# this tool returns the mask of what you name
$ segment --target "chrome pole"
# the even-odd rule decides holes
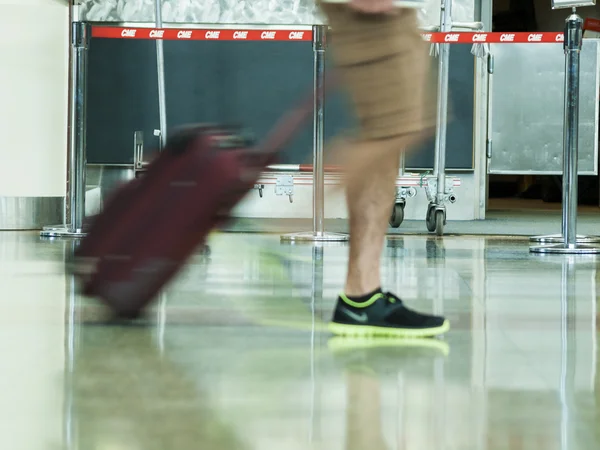
[[[73,71],[72,76],[74,80],[74,98],[72,102],[71,123],[74,130],[70,136],[70,150],[69,154],[72,178],[71,179],[69,192],[71,209],[70,214],[70,225],[69,232],[74,233],[81,233],[83,228],[83,220],[85,216],[86,149],[86,123],[87,89],[87,66],[88,60],[87,55],[89,47],[89,27],[84,22],[74,22],[73,27]]]
[[[323,235],[324,229],[324,169],[323,160],[324,138],[324,91],[323,93],[325,70],[325,59],[326,37],[327,30],[325,26],[316,26],[314,29],[313,39],[314,61],[314,94],[313,146],[314,150],[313,155],[313,231],[317,237]]]
[[[563,143],[564,153],[563,186],[563,211],[562,215],[563,233],[565,240],[565,246],[571,248],[576,246],[577,209],[578,201],[578,167],[579,115],[580,67],[580,62],[583,34],[583,19],[574,12],[567,20],[565,30],[565,90]]]
[[[166,91],[165,84],[164,51],[164,42],[162,38],[156,40],[157,79],[158,83],[159,129],[157,134],[159,138],[159,148],[162,152],[166,145],[167,135]],[[166,314],[167,296],[165,292],[160,292],[157,313],[158,335],[159,347],[161,354],[164,352],[164,341],[166,325]],[[162,15],[162,0],[155,0],[155,28],[163,28]],[[142,157],[138,163],[143,164]]]
[[[443,236],[443,229],[446,223],[446,201],[451,200],[446,188],[446,154],[449,84],[450,44],[446,43],[439,44],[437,94],[437,106],[434,164],[433,175],[428,180],[426,191],[429,204],[427,209],[426,220],[428,232],[434,232],[439,236]],[[452,0],[441,0],[440,23],[439,28],[441,32],[452,32]]]
[[[449,72],[450,44],[445,43],[440,45],[438,84],[438,94],[436,136],[434,167],[434,175],[437,179],[437,194],[436,203],[443,204],[445,192],[446,141],[447,137],[448,96]],[[448,32],[452,30],[452,0],[442,0],[441,8],[442,8],[440,31],[444,32]]]
[[[580,73],[580,59],[583,40],[583,21],[574,8],[571,15],[566,19],[564,37],[565,67],[565,86],[563,144],[563,179],[562,210],[562,239],[553,245],[531,247],[530,251],[537,253],[590,254],[600,253],[600,247],[596,243],[594,238],[578,237],[576,233],[577,225],[578,185],[579,115]]]
[[[86,167],[86,122],[88,54],[90,39],[90,26],[84,21],[74,21],[71,25],[71,50],[70,72],[71,80],[69,94],[68,154],[69,161],[67,179],[67,199],[66,203],[68,223],[62,226],[55,226],[45,227],[41,233],[42,237],[53,238],[57,237],[74,238],[84,237],[83,223],[85,215]]]
[[[348,235],[336,233],[325,233],[324,228],[324,186],[325,182],[323,158],[324,146],[324,99],[325,59],[328,26],[324,25],[314,25],[313,30],[313,82],[314,98],[313,121],[313,232],[288,234],[281,236],[281,241],[298,242],[340,242],[348,240]]]
[[[157,39],[156,42],[158,90],[159,112],[159,121],[160,131],[159,129],[160,148],[161,150],[166,146],[167,132],[166,103],[165,82],[164,55],[163,39]],[[156,28],[162,28],[163,24],[162,19],[162,0],[155,0],[155,24]]]

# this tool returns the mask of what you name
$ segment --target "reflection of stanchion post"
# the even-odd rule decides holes
[[[67,450],[77,449],[75,440],[77,435],[76,425],[76,415],[74,409],[74,383],[75,355],[77,340],[77,330],[78,322],[76,317],[77,297],[76,281],[74,276],[71,275],[66,278],[66,292],[67,296],[66,300],[65,335],[65,353],[66,357],[65,366],[64,391],[65,395],[64,404],[64,426],[63,433],[64,445]],[[66,250],[68,254],[66,259],[71,258],[75,250],[77,241],[72,241]]]
[[[321,345],[318,341],[317,328],[317,312],[322,308],[323,292],[324,250],[322,246],[316,245],[312,251],[313,267],[311,305],[312,320],[311,333],[311,381],[312,392],[311,401],[311,420],[309,428],[309,443],[313,443],[320,438],[320,429],[318,428],[321,421],[318,412],[317,404],[320,400],[322,396],[319,388],[317,379],[318,373],[316,362],[316,354]]]
[[[75,340],[75,281],[73,276],[70,276],[68,281],[70,289],[68,291],[69,296],[68,299],[67,312],[68,316],[66,322],[66,356],[64,390],[65,394],[64,409],[64,435],[63,437],[66,449],[71,450],[77,447],[75,442],[76,428],[73,399],[73,387]]]
[[[567,256],[562,265],[561,294],[561,373],[559,390],[561,407],[561,425],[560,429],[561,443],[561,448],[569,448],[569,429],[571,426],[569,401],[573,396],[573,389],[575,381],[576,357],[576,331],[569,324],[571,320],[576,318],[576,293],[575,262],[572,256]]]
[[[70,112],[68,128],[69,139],[68,143],[69,153],[67,201],[66,206],[68,223],[61,226],[54,226],[44,227],[41,236],[51,238],[55,237],[76,238],[84,237],[83,224],[85,215],[86,165],[86,128],[87,60],[90,35],[88,23],[80,21],[73,21],[72,25],[70,69],[71,73],[71,79],[69,97],[69,106]]]
[[[314,108],[313,161],[313,232],[299,233],[281,236],[283,241],[305,241],[312,242],[316,241],[323,242],[344,241],[348,240],[348,235],[336,233],[325,233],[324,228],[324,166],[323,161],[324,139],[324,94],[325,60],[327,25],[315,25],[313,29],[314,73]]]
[[[536,253],[590,254],[600,253],[600,246],[596,244],[596,239],[583,236],[578,237],[576,233],[577,225],[578,185],[578,161],[579,101],[580,58],[583,38],[583,21],[573,7],[573,13],[566,19],[564,44],[565,56],[565,92],[564,115],[563,158],[562,234],[560,237],[552,236],[533,238],[534,241],[554,243],[551,246],[530,246],[530,251]],[[555,1],[559,8],[561,2]]]

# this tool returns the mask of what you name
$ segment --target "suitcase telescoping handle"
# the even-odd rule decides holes
[[[312,115],[315,108],[315,104],[316,96],[320,94],[323,95],[330,90],[337,84],[338,78],[337,74],[326,76],[321,89],[321,92],[313,90],[302,103],[282,116],[267,136],[255,149],[268,158],[272,157],[288,143],[290,142]]]

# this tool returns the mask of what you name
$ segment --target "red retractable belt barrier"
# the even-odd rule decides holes
[[[596,38],[600,37],[600,19],[587,18],[584,22],[584,37],[591,38]]]
[[[312,31],[299,29],[274,30],[270,29],[187,29],[165,28],[161,29],[153,28],[132,28],[97,26],[92,27],[92,37],[99,38],[147,39],[181,40],[232,41],[312,41]]]
[[[101,26],[93,26],[92,31],[92,37],[101,38],[185,40],[218,41],[312,41],[312,30],[300,29],[220,29],[216,28],[208,29],[146,28],[132,28]],[[478,43],[564,43],[564,36],[563,32],[553,32],[531,33],[526,32],[514,33],[454,32],[444,33],[422,33],[424,40],[433,43],[469,44]]]
[[[447,33],[423,33],[424,39],[433,43],[461,43],[465,44],[482,43],[504,43],[508,44],[513,43],[564,43],[564,32],[542,32],[538,33],[520,32],[516,33],[480,32],[449,32]]]
[[[600,32],[600,19],[588,18],[584,20],[584,30],[588,30],[598,32]]]

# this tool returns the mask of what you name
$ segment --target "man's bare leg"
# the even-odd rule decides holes
[[[347,147],[342,162],[345,170],[348,207],[350,220],[350,254],[347,280],[344,291],[338,299],[330,329],[334,334],[357,335],[379,335],[401,337],[425,337],[440,334],[448,330],[449,324],[444,318],[419,313],[406,307],[398,296],[381,290],[380,263],[388,221],[392,206],[400,153],[413,147],[417,138],[434,124],[427,103],[427,82],[429,70],[425,44],[418,31],[417,16],[414,10],[394,10],[395,14],[380,14],[392,11],[392,2],[388,0],[353,0],[347,5],[322,5],[329,19],[333,34],[332,49],[344,82],[348,89],[359,123],[358,141]]]
[[[390,214],[395,197],[395,183],[399,168],[399,156],[402,143],[399,139],[388,139],[386,140],[356,144],[356,153],[361,153],[365,155],[382,155],[377,160],[368,164],[368,172],[356,173],[349,178],[346,189],[347,195],[347,201],[350,223],[350,250],[348,271],[345,287],[345,294],[349,296],[361,296],[373,292],[381,286],[380,263]]]
[[[405,136],[359,142],[340,139],[327,150],[333,154],[333,164],[344,167],[344,184],[350,224],[350,251],[349,264],[344,294],[351,296],[359,296],[372,292],[380,287],[380,262],[387,230],[387,225],[395,199],[395,184],[399,169],[401,153],[419,144],[423,138],[434,131],[421,133],[410,133]]]
[[[381,288],[381,260],[389,218],[395,195],[395,183],[399,168],[400,152],[416,143],[417,134],[413,134],[401,137],[356,143],[351,150],[346,175],[346,186],[350,225],[350,251],[347,277],[344,291],[338,299],[330,329],[334,334],[368,336],[379,335],[394,337],[429,337],[444,333],[449,329],[449,322],[444,318],[420,313],[407,308],[399,297],[391,293],[384,292]]]

